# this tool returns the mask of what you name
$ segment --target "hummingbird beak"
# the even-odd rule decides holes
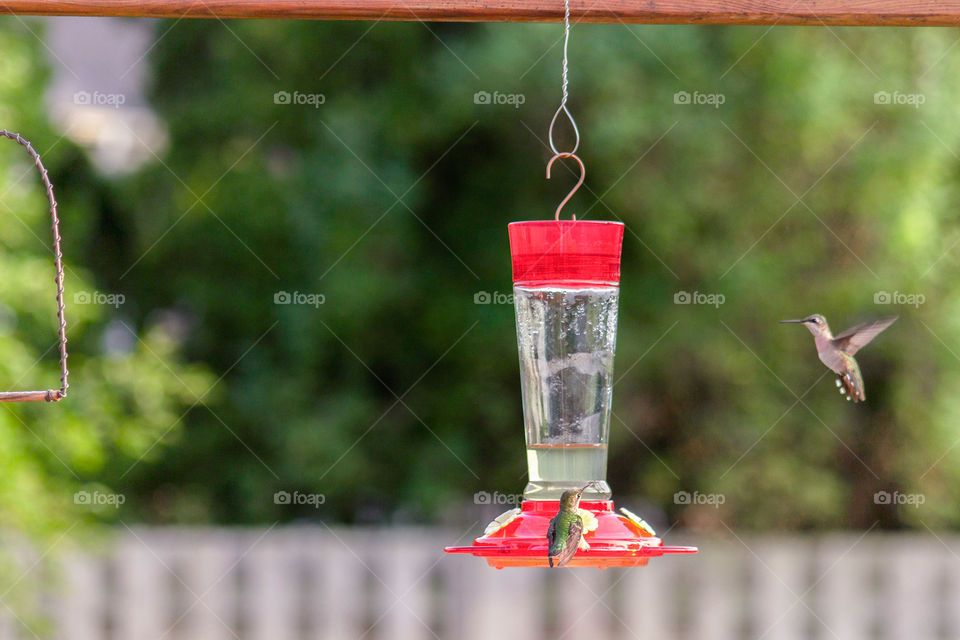
[[[582,495],[583,491],[584,491],[591,486],[595,485],[597,481],[591,481],[586,485],[578,491],[578,496]]]
[[[791,319],[787,320],[781,320],[780,323],[802,323],[806,320],[802,319]]]

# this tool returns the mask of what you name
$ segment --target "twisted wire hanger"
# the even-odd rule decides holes
[[[568,90],[569,81],[568,76],[568,48],[570,32],[570,11],[569,0],[564,0],[564,38],[562,70],[561,102],[551,121],[548,132],[548,141],[554,156],[548,161],[546,169],[546,178],[551,179],[551,168],[556,159],[573,159],[578,165],[580,169],[580,178],[572,189],[556,208],[555,219],[559,221],[561,210],[583,184],[585,179],[585,165],[576,153],[580,143],[580,135],[578,127],[567,105],[569,95]],[[561,112],[565,115],[572,127],[575,136],[573,147],[568,151],[559,151],[554,140],[554,129]],[[574,214],[571,219],[577,220]]]
[[[49,206],[53,237],[53,250],[56,273],[55,277],[57,306],[59,354],[61,373],[61,385],[59,389],[53,389],[37,391],[14,391],[0,392],[0,402],[15,402],[38,401],[56,402],[66,397],[69,386],[68,381],[69,372],[67,366],[67,345],[64,294],[64,273],[62,261],[61,242],[57,205],[48,173],[39,156],[30,143],[18,134],[2,129],[0,135],[23,146],[30,155],[41,176]]]

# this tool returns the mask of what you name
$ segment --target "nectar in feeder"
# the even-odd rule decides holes
[[[493,521],[472,546],[446,548],[450,553],[468,553],[484,558],[495,568],[511,567],[584,566],[597,567],[645,565],[649,558],[670,553],[694,553],[697,548],[664,546],[647,523],[625,508],[616,514],[606,476],[612,394],[623,226],[620,222],[554,221],[515,222],[508,226],[512,258],[522,396],[529,479],[521,508],[506,512]],[[579,502],[568,500],[567,509],[561,511],[561,498],[566,491],[577,495]]]

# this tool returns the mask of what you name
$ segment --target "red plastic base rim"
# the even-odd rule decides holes
[[[589,545],[589,550],[578,550],[571,561],[565,566],[599,568],[644,566],[650,558],[670,554],[689,554],[698,552],[697,547],[681,546],[664,546],[661,540],[629,517],[614,512],[613,501],[581,501],[580,508],[592,513],[596,520],[596,527],[584,534],[584,538]],[[511,519],[508,512],[502,516],[506,522],[499,528],[476,539],[472,546],[446,547],[446,553],[469,554],[486,559],[489,565],[499,569],[506,567],[548,567],[546,533],[550,521],[559,509],[559,501],[524,501],[520,509]]]

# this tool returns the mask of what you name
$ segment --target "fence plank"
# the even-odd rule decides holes
[[[623,610],[620,618],[626,628],[621,636],[625,638],[638,639],[676,640],[679,636],[676,623],[677,613],[677,600],[676,587],[678,572],[677,560],[667,559],[653,559],[643,568],[624,569],[628,574],[621,580]]]
[[[937,638],[939,622],[938,607],[939,571],[940,563],[934,549],[930,547],[929,542],[914,536],[899,536],[889,540],[881,565],[883,569],[882,578],[885,605],[882,610],[882,636],[891,640],[905,638]]]
[[[245,587],[242,591],[242,602],[246,632],[252,640],[296,640],[298,633],[298,592],[296,580],[299,574],[291,551],[286,532],[281,531],[261,537],[262,533],[251,536],[244,545],[247,556],[243,559]]]
[[[307,556],[313,568],[320,571],[318,589],[320,593],[319,606],[313,615],[313,625],[319,621],[320,625],[312,628],[309,637],[326,640],[355,640],[367,632],[363,621],[366,596],[364,589],[364,581],[368,574],[366,562],[352,547],[368,548],[372,544],[376,544],[376,539],[359,536],[350,536],[347,529],[333,529],[325,532],[318,547],[323,557],[318,557],[312,553]],[[346,538],[355,538],[348,543]]]
[[[610,636],[609,622],[612,616],[604,597],[609,585],[607,572],[594,569],[564,569],[560,571],[552,571],[547,577],[555,582],[559,590],[558,599],[557,621],[559,626],[557,635],[566,638],[596,637],[603,638]]]
[[[812,560],[812,553],[809,544],[800,539],[766,540],[745,540],[750,550],[749,561],[753,577],[752,596],[755,606],[753,610],[753,637],[757,639],[782,640],[799,640],[805,637],[805,626],[810,616],[805,605],[806,598],[799,599],[808,588],[807,571]]]
[[[740,609],[744,586],[741,580],[740,568],[745,558],[744,550],[729,543],[713,542],[694,559],[696,566],[695,573],[699,577],[691,594],[692,603],[690,614],[690,637],[695,639],[730,640],[741,637],[742,620],[740,614]]]
[[[117,588],[115,593],[108,594],[110,612],[115,625],[115,637],[125,640],[156,640],[162,637],[168,637],[172,621],[169,616],[171,599],[169,584],[171,577],[169,571],[158,558],[158,552],[152,536],[146,530],[138,529],[120,538],[118,550],[113,560],[117,579]]]
[[[182,589],[185,593],[185,606],[187,610],[182,621],[180,636],[187,640],[232,640],[235,636],[235,621],[237,596],[232,568],[242,552],[233,532],[212,530],[195,534],[189,550],[183,549],[179,555]]]
[[[428,595],[428,583],[426,574],[432,563],[439,560],[438,554],[443,554],[442,548],[423,544],[425,538],[422,532],[415,530],[401,530],[391,535],[390,544],[374,545],[370,565],[375,575],[374,590],[376,605],[373,614],[378,621],[375,627],[376,636],[393,640],[422,640],[433,637],[430,619],[431,610]]]
[[[105,627],[104,613],[106,592],[102,558],[77,553],[65,557],[61,565],[63,590],[59,596],[55,598],[55,622],[60,629],[70,629],[70,640],[100,640],[104,637]]]
[[[946,573],[944,583],[945,591],[940,600],[947,605],[944,612],[944,638],[960,638],[960,606],[956,606],[960,601],[960,541],[954,533],[948,536],[938,533],[942,541],[939,561]]]
[[[0,640],[19,640],[19,636],[16,629],[20,624],[12,613],[4,607],[3,611],[0,615]]]
[[[823,630],[821,637],[848,640],[866,640],[871,637],[871,615],[872,597],[870,581],[872,565],[876,547],[867,541],[859,540],[859,536],[840,535],[827,538],[818,546],[816,578],[819,582],[816,587],[818,623]]]
[[[535,640],[542,638],[545,622],[545,613],[543,603],[543,586],[546,570],[517,568],[497,570],[478,559],[463,557],[448,557],[441,561],[448,579],[453,571],[457,574],[455,590],[457,601],[456,606],[448,606],[445,628],[445,636],[465,640],[477,640],[502,637],[511,637]]]

